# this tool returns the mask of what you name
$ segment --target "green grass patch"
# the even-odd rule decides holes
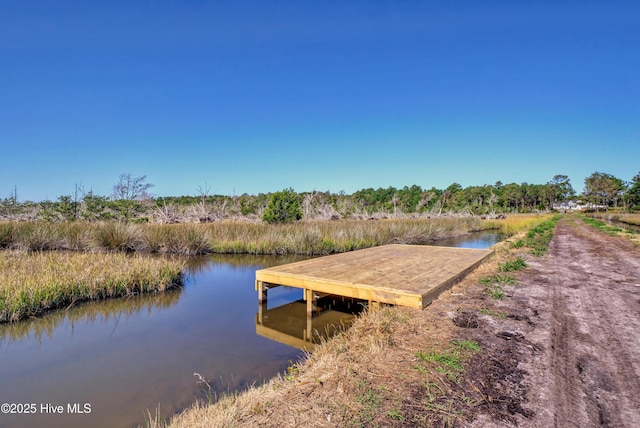
[[[501,286],[494,284],[490,285],[492,286],[487,286],[486,289],[487,294],[493,299],[496,300],[501,300],[505,298],[505,295],[504,290]]]
[[[472,355],[480,351],[480,347],[477,342],[470,340],[454,340],[450,348],[443,350],[430,350],[423,352],[418,352],[414,355],[427,365],[420,365],[416,366],[416,370],[422,373],[427,373],[431,368],[444,375],[450,380],[456,382],[461,374],[464,370],[464,365]]]
[[[527,263],[521,256],[515,259],[507,262],[502,263],[498,263],[498,270],[501,272],[509,272],[518,271],[526,267],[527,267]]]
[[[518,284],[516,278],[511,275],[504,274],[504,275],[499,274],[495,274],[479,278],[479,281],[485,288],[486,293],[494,300],[500,300],[505,297],[503,285],[511,285],[513,286]]]
[[[529,248],[529,253],[539,257],[544,255],[547,252],[549,244],[553,237],[555,227],[557,223],[563,216],[559,214],[548,220],[543,222],[530,229],[527,233],[524,241],[513,248],[520,248],[525,246]]]
[[[439,352],[432,351],[430,352],[419,352],[415,354],[422,361],[435,363],[435,370],[447,376],[450,380],[455,381],[462,370],[462,366],[459,355],[457,352],[446,351],[441,353]]]
[[[479,352],[481,349],[478,343],[472,340],[454,340],[453,343],[456,347],[462,350],[465,350],[470,351],[474,353]]]
[[[518,239],[518,240],[512,243],[511,243],[510,247],[516,249],[524,247],[526,244],[524,240],[522,239]]]
[[[393,409],[388,411],[387,410],[386,415],[387,417],[393,420],[402,421],[404,420],[404,415],[397,409]]]
[[[355,422],[362,426],[366,426],[374,419],[375,419],[384,401],[383,395],[384,391],[382,387],[376,387],[370,382],[365,380],[361,380],[356,383],[356,401],[360,407],[353,415]]]
[[[582,219],[586,224],[595,228],[601,231],[610,235],[615,236],[622,233],[633,233],[621,227],[611,225],[607,223],[597,219],[589,217],[583,217]]]
[[[517,279],[513,275],[503,274],[495,274],[490,276],[482,277],[479,281],[484,285],[492,284],[511,285],[518,285]]]

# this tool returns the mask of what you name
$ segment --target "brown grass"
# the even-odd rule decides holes
[[[439,217],[435,218],[372,220],[310,221],[284,225],[242,222],[220,222],[201,224],[137,224],[114,222],[92,223],[48,223],[44,222],[0,223],[0,248],[31,250],[35,251],[57,249],[70,250],[155,252],[188,255],[214,253],[279,254],[321,255],[348,251],[391,243],[423,244],[485,228],[478,217]]]
[[[37,315],[47,310],[64,307],[82,301],[124,296],[140,293],[159,292],[180,284],[182,279],[181,272],[184,265],[184,261],[138,256],[130,256],[120,253],[105,253],[101,254],[51,251],[39,252],[28,252],[16,250],[1,250],[0,255],[0,322],[15,321],[23,318]]]

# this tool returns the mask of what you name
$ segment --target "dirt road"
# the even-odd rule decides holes
[[[501,358],[502,367],[492,367],[485,361],[483,373],[488,396],[500,398],[491,388],[501,389],[507,403],[503,412],[491,411],[501,404],[499,399],[491,400],[485,411],[478,415],[472,426],[573,427],[640,427],[640,249],[624,239],[611,237],[585,225],[580,220],[569,217],[559,222],[546,257],[530,259],[529,268],[518,276],[520,285],[515,287],[502,308],[511,315],[507,321],[495,323],[501,331],[493,332],[493,336],[504,339],[504,343],[494,348],[495,359]],[[495,375],[495,368],[503,370],[500,376]]]

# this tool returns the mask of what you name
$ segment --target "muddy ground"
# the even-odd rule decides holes
[[[479,387],[485,399],[469,426],[570,427],[635,427],[640,425],[640,249],[627,240],[609,236],[585,225],[580,220],[569,217],[558,222],[548,254],[541,258],[527,257],[529,267],[518,275],[519,285],[509,289],[510,297],[493,306],[507,315],[506,319],[498,320],[483,318],[473,335],[488,352],[483,352],[471,365],[466,377]]]

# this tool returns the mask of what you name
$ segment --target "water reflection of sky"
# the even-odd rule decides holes
[[[477,232],[474,233],[455,238],[441,240],[433,243],[433,245],[476,249],[485,249],[497,243],[502,239],[502,235],[498,233]]]

